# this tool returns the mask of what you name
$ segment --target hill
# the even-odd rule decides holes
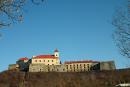
[[[102,71],[93,71],[89,72],[73,73],[67,73],[49,72],[50,73],[40,72],[35,73],[27,72],[9,71],[0,72],[0,87],[115,87],[113,86],[120,83],[129,82],[130,82],[130,69],[120,69],[120,70]]]

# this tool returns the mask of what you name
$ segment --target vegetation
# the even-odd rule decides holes
[[[126,58],[130,58],[130,0],[128,0],[128,7],[127,5],[126,9],[120,9],[117,11],[115,16],[114,17],[112,22],[115,27],[116,28],[113,36],[114,36],[114,41],[115,39],[116,44],[120,51],[122,55],[128,57]]]
[[[0,0],[0,28],[4,26],[9,26],[11,24],[15,22],[19,22],[23,20],[23,13],[24,13],[23,9],[25,5],[27,2],[27,1],[31,1],[33,3],[38,5],[40,3],[44,1],[45,0]]]
[[[120,83],[124,83],[130,82],[130,69],[125,69],[123,70],[104,71],[94,71],[90,72],[74,73],[65,73],[49,72],[51,73],[40,72],[34,73],[28,72],[24,73],[26,72],[10,71],[6,71],[1,73],[0,76],[0,87],[114,87],[114,85],[116,85]]]

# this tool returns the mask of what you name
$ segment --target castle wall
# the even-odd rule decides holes
[[[13,64],[9,65],[9,70],[16,69],[24,70],[23,69],[23,67],[25,71],[34,72],[85,72],[95,70],[112,70],[116,69],[115,66],[115,65],[114,61],[105,61],[107,62],[93,63],[76,63],[68,64],[54,65],[37,64],[29,64],[29,66],[26,65],[28,64],[24,63],[25,65],[20,68],[20,65],[18,64]],[[28,69],[30,70],[25,70]]]
[[[73,63],[71,64],[65,64],[66,66],[67,72],[82,72],[91,71],[91,67],[92,67],[97,64],[99,63]]]
[[[18,70],[19,69],[19,65],[17,64],[10,64],[8,68],[8,70]]]
[[[67,71],[65,65],[51,65],[37,64],[30,64],[29,68],[29,72],[66,72]]]
[[[114,61],[106,61],[104,62],[100,62],[100,63],[93,66],[92,69],[93,70],[115,70],[116,69]]]
[[[30,64],[29,68],[29,72],[82,72],[91,71],[91,67],[92,67],[97,64],[99,63],[75,63],[73,64],[67,64],[55,65],[51,65],[37,64]]]
[[[116,69],[114,61],[108,61],[104,62],[100,62],[100,70],[112,70]]]

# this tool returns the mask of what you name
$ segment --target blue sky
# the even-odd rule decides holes
[[[114,30],[114,28],[111,24],[112,18],[116,9],[124,4],[125,4],[125,0],[46,0],[46,2],[39,6],[35,6],[31,4],[28,3],[25,8],[24,21],[21,23],[16,23],[9,27],[7,27],[0,31],[3,35],[0,39],[0,71],[7,69],[8,65],[9,64],[13,64],[18,59],[22,57],[28,57],[30,58],[35,55],[44,54],[53,54],[54,48],[58,48],[60,52],[60,57],[62,61],[63,62],[69,60],[92,60],[103,61],[114,60],[116,64],[117,68],[125,68],[128,63],[128,60],[124,57],[120,55],[118,50],[112,38],[112,34]]]

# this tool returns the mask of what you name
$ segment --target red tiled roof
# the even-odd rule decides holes
[[[54,58],[58,58],[53,55],[39,55],[37,56],[32,57],[35,58],[52,58],[50,59]]]
[[[23,57],[25,58],[21,58],[18,60],[29,60],[29,58]]]
[[[65,64],[69,64],[78,63],[100,63],[98,61],[88,60],[84,60],[82,61],[65,61],[64,65]]]

